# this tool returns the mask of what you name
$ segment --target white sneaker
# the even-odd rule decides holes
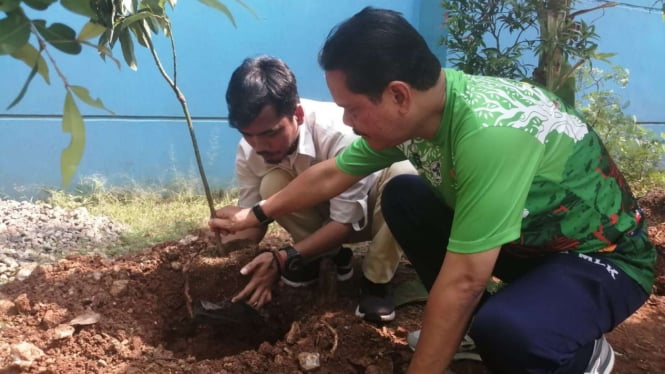
[[[584,374],[610,374],[614,365],[615,356],[612,348],[608,341],[603,336],[595,341],[593,352],[586,369],[585,368]]]
[[[476,346],[474,341],[469,336],[465,334],[465,335],[461,342],[457,352],[454,356],[452,360],[467,360],[482,361],[480,356],[475,350]],[[416,346],[418,342],[421,330],[416,330],[409,333],[407,337],[407,342],[410,348],[415,351]]]

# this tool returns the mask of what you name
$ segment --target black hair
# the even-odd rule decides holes
[[[272,106],[279,117],[293,115],[299,102],[299,98],[295,76],[288,66],[280,59],[264,55],[252,58],[246,58],[240,66],[234,70],[230,79],[226,93],[226,100],[228,108],[228,118],[230,126],[234,128],[242,128],[250,124],[259,114],[265,106]]]
[[[397,80],[405,82],[418,90],[425,90],[434,86],[440,75],[441,65],[437,57],[432,53],[424,39],[412,25],[397,11],[367,7],[361,11],[332,29],[320,51],[318,60],[320,65],[325,71],[340,70],[346,74],[346,86],[352,92],[369,96],[372,100],[379,100],[383,91],[389,82]]]

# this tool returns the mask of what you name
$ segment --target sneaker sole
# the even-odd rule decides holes
[[[595,363],[591,369],[583,373],[585,374],[610,374],[613,368],[615,361],[615,354],[613,349],[609,343],[602,336],[603,343],[603,347],[600,348],[600,350],[596,352],[595,349],[591,359]],[[606,360],[607,361],[603,362],[603,357],[600,357],[604,354],[606,356]],[[608,349],[604,352],[602,348]]]
[[[337,275],[337,279],[340,281],[345,281],[350,279],[354,274],[353,268],[350,268],[348,272],[340,274],[338,271]]]
[[[296,282],[289,280],[284,277],[281,277],[281,281],[285,284],[291,287],[297,288],[310,286],[316,282],[316,280],[314,280],[303,282]]]
[[[382,322],[386,322],[393,321],[396,317],[394,310],[393,312],[387,315],[382,315],[378,316],[377,315],[378,319],[368,319],[368,321]],[[360,318],[365,319],[366,313],[364,313],[360,312],[359,307],[360,306],[357,306],[355,311],[355,315]]]

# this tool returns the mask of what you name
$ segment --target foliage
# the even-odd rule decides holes
[[[637,123],[635,117],[624,114],[624,109],[628,106],[615,91],[604,86],[608,83],[614,84],[622,88],[629,83],[629,72],[625,69],[614,65],[609,73],[593,67],[588,63],[576,72],[580,98],[578,107],[588,123],[598,132],[610,153],[620,169],[637,194],[640,195],[657,185],[664,186],[665,176],[661,163],[665,155],[665,139],[660,139],[652,132]]]
[[[570,103],[574,103],[574,84],[572,80],[572,74],[576,68],[586,61],[593,59],[605,60],[612,55],[598,53],[597,48],[595,27],[581,20],[575,20],[578,16],[591,11],[616,5],[613,3],[606,3],[590,9],[573,11],[574,0],[545,1],[533,0],[463,0],[459,1],[443,0],[441,5],[448,12],[446,23],[449,35],[441,41],[448,47],[449,59],[453,66],[468,73],[504,77],[521,80],[530,80],[553,91]],[[539,63],[535,66],[524,61],[530,57],[537,57]]]
[[[60,4],[70,12],[84,17],[89,20],[78,33],[65,23],[55,22],[47,25],[46,20],[28,17],[28,13],[32,14],[46,11],[58,0],[0,0],[0,12],[4,12],[4,18],[0,19],[0,56],[7,55],[22,61],[31,69],[22,88],[7,109],[10,109],[21,101],[34,77],[38,75],[50,85],[50,67],[54,69],[64,85],[66,91],[63,112],[62,130],[71,134],[70,144],[61,154],[61,170],[63,187],[68,185],[82,157],[85,141],[85,123],[78,107],[77,100],[96,108],[112,112],[106,108],[100,99],[93,98],[85,87],[71,84],[59,68],[51,48],[70,55],[79,55],[85,47],[95,48],[103,59],[110,58],[120,67],[120,63],[113,55],[112,50],[119,42],[124,60],[130,68],[136,70],[137,64],[134,52],[134,39],[142,46],[150,49],[158,63],[151,40],[152,34],[162,33],[172,41],[171,26],[166,10],[167,4],[173,9],[177,0],[60,0]],[[217,0],[198,0],[202,3],[224,13],[235,27],[235,20],[226,6]],[[97,43],[90,43],[90,39],[98,37]],[[246,7],[242,0],[235,1]],[[31,35],[35,40],[31,41]]]

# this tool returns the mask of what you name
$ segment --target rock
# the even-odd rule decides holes
[[[0,299],[0,315],[5,315],[9,316],[17,314],[17,310],[14,303],[8,300]]]
[[[290,328],[285,338],[287,344],[295,344],[300,334],[300,325],[297,321],[292,323]]]
[[[50,329],[58,325],[62,322],[62,318],[58,315],[52,310],[47,310],[42,319],[42,323],[46,328]]]
[[[32,273],[35,267],[34,264],[33,266],[25,267],[20,269],[15,276],[17,280],[22,281],[23,281],[29,277]]]
[[[15,298],[14,303],[18,312],[21,313],[26,314],[31,312],[32,310],[31,304],[29,299],[28,298],[27,294],[23,293]]]
[[[73,335],[75,331],[74,327],[68,324],[63,324],[56,326],[53,331],[53,338],[57,340],[67,338]]]
[[[298,361],[301,369],[307,372],[316,369],[320,367],[320,357],[319,353],[302,352],[298,354]]]
[[[13,360],[13,364],[18,366],[22,368],[26,368],[30,367],[35,360],[40,358],[44,356],[44,352],[39,348],[33,344],[28,342],[23,342],[11,345],[11,355]]]
[[[116,297],[120,295],[127,288],[129,281],[130,280],[117,280],[112,283],[111,288],[109,292],[114,296]]]
[[[70,325],[89,325],[97,323],[101,319],[101,315],[99,313],[89,310],[81,314],[76,317],[69,322]]]

